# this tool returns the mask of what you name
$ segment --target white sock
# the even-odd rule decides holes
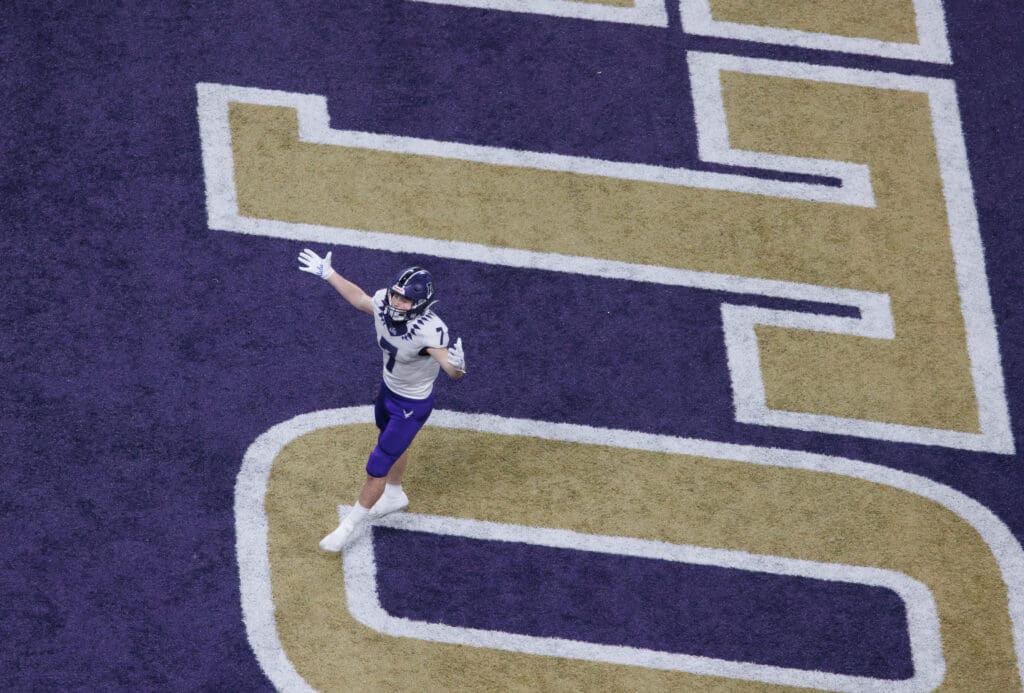
[[[384,494],[390,496],[399,495],[403,493],[402,483],[393,484],[388,482],[385,487]]]
[[[363,520],[369,511],[369,509],[364,507],[357,501],[348,515],[354,523],[358,523]]]

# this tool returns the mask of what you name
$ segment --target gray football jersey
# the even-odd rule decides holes
[[[430,310],[407,323],[406,330],[401,334],[392,334],[384,317],[384,309],[387,299],[387,289],[381,289],[373,295],[375,328],[378,346],[382,349],[384,383],[394,394],[413,399],[425,399],[431,395],[434,382],[440,370],[438,362],[427,353],[426,348],[443,348],[449,346],[449,336],[447,327],[440,317]]]

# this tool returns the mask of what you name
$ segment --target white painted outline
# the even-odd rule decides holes
[[[256,235],[430,255],[477,262],[851,306],[860,310],[861,318],[839,318],[808,313],[723,306],[726,344],[737,422],[1005,454],[1014,452],[998,345],[954,84],[947,80],[740,57],[692,51],[687,55],[693,88],[699,152],[704,160],[829,176],[841,180],[841,187],[760,179],[739,175],[707,172],[331,129],[326,100],[321,96],[203,83],[197,85],[209,228]],[[968,350],[979,409],[980,434],[830,416],[771,410],[767,406],[754,328],[757,323],[883,339],[894,337],[888,296],[879,293],[679,269],[369,231],[250,218],[239,215],[227,107],[232,101],[296,109],[300,141],[660,183],[830,203],[875,207],[868,168],[858,164],[743,151],[730,147],[720,79],[722,70],[928,93],[948,214]]]
[[[207,191],[207,208],[212,228],[237,225],[240,221],[233,175],[231,140],[228,118],[228,103],[246,103],[293,108],[298,112],[298,139],[303,142],[474,162],[707,189],[732,191],[765,196],[874,208],[875,202],[867,167],[863,165],[794,157],[766,156],[761,160],[783,172],[816,174],[840,179],[840,186],[762,179],[748,176],[589,158],[366,132],[331,129],[326,99],[322,96],[209,83],[197,83],[198,109]],[[728,148],[727,139],[716,138],[701,146],[701,154],[711,162],[732,163],[736,153]],[[697,128],[698,139],[727,128],[725,120]],[[698,121],[705,116],[718,117],[716,110],[704,110],[696,114]],[[390,239],[410,239],[405,235],[379,234]],[[457,246],[472,246],[476,244],[452,243]],[[713,89],[719,89],[715,74]]]
[[[688,61],[694,85],[699,141],[718,151],[729,144],[719,75],[724,71],[924,93],[928,95],[948,220],[968,352],[979,411],[980,433],[976,434],[828,416],[768,409],[754,325],[759,324],[889,339],[880,324],[817,316],[792,312],[722,304],[726,348],[738,422],[841,434],[878,439],[1010,454],[1015,452],[986,270],[954,83],[949,80],[695,52],[689,53]],[[731,163],[743,163],[764,157],[754,152],[732,151],[726,155]]]
[[[918,43],[891,42],[864,37],[860,38],[774,27],[713,20],[710,0],[680,0],[680,12],[684,33],[764,43],[899,59],[948,64],[952,63],[944,12],[941,0],[913,0]]]
[[[946,676],[937,609],[932,593],[923,583],[902,573],[883,569],[826,563],[622,537],[594,535],[569,531],[446,517],[399,513],[373,523],[380,526],[437,534],[647,558],[881,587],[894,591],[904,603],[907,614],[914,676],[905,680],[881,679],[750,663],[624,646],[612,646],[552,637],[540,637],[432,623],[393,616],[382,608],[377,589],[377,568],[370,533],[363,531],[345,550],[344,568],[347,603],[350,613],[363,624],[387,635],[542,655],[710,675],[777,684],[846,691],[889,691],[893,693],[934,690]],[[339,519],[343,519],[352,506],[339,506]]]
[[[584,0],[411,0],[425,3],[533,14],[607,22],[649,26],[664,28],[668,27],[668,18],[664,0],[634,0],[634,7],[623,7],[604,5]]]
[[[878,465],[829,455],[584,426],[438,410],[432,416],[431,423],[434,427],[507,435],[726,460],[783,468],[808,470],[866,480],[912,493],[930,500],[952,512],[973,527],[992,552],[1008,591],[1008,609],[1019,677],[1024,683],[1024,551],[1008,527],[985,506],[956,490],[927,478]],[[235,512],[242,609],[248,637],[259,664],[275,686],[284,691],[312,691],[292,665],[278,637],[272,593],[267,518],[264,503],[271,466],[283,448],[298,437],[326,427],[372,422],[372,407],[364,406],[320,411],[298,416],[274,426],[257,438],[247,450],[235,486]],[[941,647],[925,644],[923,654],[941,652]],[[939,661],[923,662],[933,674],[938,671]],[[893,690],[890,681],[884,690]]]

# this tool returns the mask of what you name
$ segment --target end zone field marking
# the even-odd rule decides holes
[[[1019,679],[1024,683],[1024,551],[1008,527],[986,507],[957,490],[923,477],[874,464],[846,458],[796,451],[647,434],[636,432],[441,410],[434,413],[430,423],[436,427],[510,435],[743,462],[759,465],[808,470],[866,480],[915,494],[947,509],[971,526],[990,549],[1007,588],[1009,616]],[[278,424],[259,436],[246,452],[235,486],[235,514],[243,616],[250,642],[260,664],[272,682],[282,690],[311,690],[291,663],[278,638],[270,576],[268,521],[264,505],[271,468],[276,457],[288,443],[303,435],[322,428],[373,422],[372,408],[367,406],[311,412]]]
[[[914,676],[905,680],[892,680],[766,665],[623,646],[614,646],[550,637],[541,637],[432,623],[392,616],[381,606],[377,590],[377,568],[369,532],[364,532],[345,549],[344,571],[347,601],[350,612],[365,625],[388,635],[528,653],[702,674],[787,685],[839,691],[889,691],[893,693],[932,690],[942,682],[945,672],[936,604],[930,590],[918,580],[892,570],[825,563],[623,537],[602,536],[563,530],[446,517],[399,513],[372,523],[378,526],[436,534],[639,557],[881,587],[894,591],[906,606]],[[344,518],[351,506],[339,506],[339,520]]]

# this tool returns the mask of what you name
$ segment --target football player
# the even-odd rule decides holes
[[[314,274],[327,281],[354,307],[373,316],[377,340],[382,352],[382,381],[375,405],[375,421],[379,431],[376,448],[370,453],[366,468],[367,476],[354,506],[337,528],[321,540],[319,547],[328,552],[339,552],[367,518],[379,517],[405,508],[409,502],[400,482],[408,461],[407,448],[429,417],[434,405],[433,384],[441,369],[456,381],[466,373],[465,359],[460,338],[451,343],[447,326],[431,308],[436,301],[431,273],[420,267],[410,267],[399,272],[390,285],[371,296],[333,270],[330,251],[324,258],[305,248],[299,256],[300,270]]]

